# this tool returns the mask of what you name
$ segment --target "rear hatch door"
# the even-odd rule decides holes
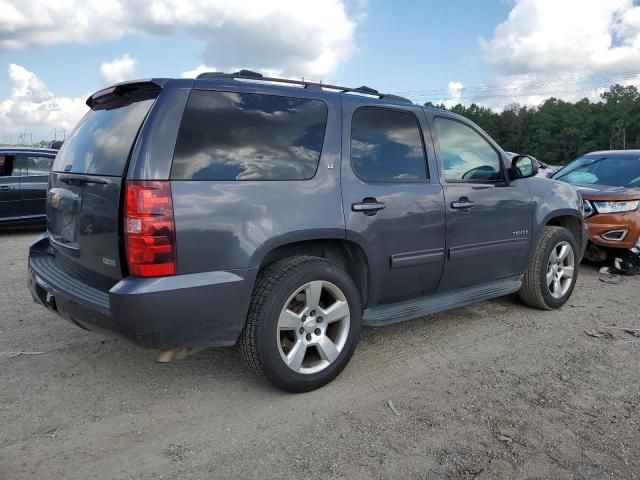
[[[121,227],[121,207],[123,184],[129,158],[139,131],[159,91],[159,87],[145,84],[129,84],[127,88],[117,87],[106,90],[95,95],[87,102],[92,108],[80,122],[63,145],[55,160],[49,182],[47,201],[48,230],[54,251],[56,266],[97,288],[108,289],[126,274],[121,261],[122,242]]]

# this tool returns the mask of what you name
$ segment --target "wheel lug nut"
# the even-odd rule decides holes
[[[317,311],[313,310],[310,312],[310,316],[313,316],[311,317],[315,316],[316,312]]]
[[[304,333],[304,329],[302,326],[299,330],[300,334],[303,334]]]
[[[321,323],[323,320],[323,318],[321,317],[317,317],[316,319],[317,323]]]
[[[321,330],[318,328],[317,327],[314,331],[315,335],[317,335],[317,336],[321,334]]]
[[[301,321],[303,322],[306,321],[307,317],[308,316],[304,315],[301,317]]]
[[[307,341],[311,341],[311,334],[307,333],[306,338]]]

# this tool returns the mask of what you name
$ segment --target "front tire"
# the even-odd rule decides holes
[[[332,381],[345,368],[351,357],[358,341],[361,327],[361,303],[358,291],[351,277],[337,265],[325,259],[306,256],[298,256],[279,260],[259,273],[254,290],[246,324],[241,336],[240,347],[245,360],[257,373],[277,387],[290,392],[304,392],[318,388]]]
[[[524,277],[522,286],[519,292],[520,299],[529,306],[545,310],[558,309],[564,305],[571,295],[577,281],[579,257],[576,241],[570,231],[562,227],[545,226],[541,234],[537,249],[527,272]]]

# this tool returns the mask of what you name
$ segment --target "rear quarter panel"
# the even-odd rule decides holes
[[[316,174],[311,180],[298,181],[172,181],[172,187],[177,241],[178,273],[183,274],[222,270],[257,268],[266,254],[278,246],[302,240],[327,238],[340,239],[345,237],[340,188],[340,127],[341,123],[339,102],[330,97],[315,97],[302,90],[294,96],[322,99],[326,103],[328,111],[326,132],[321,156]],[[257,93],[274,93],[267,87],[262,88],[252,87]]]

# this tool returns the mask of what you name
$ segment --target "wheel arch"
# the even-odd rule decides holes
[[[535,228],[528,260],[528,265],[532,261],[539,244],[542,233],[545,226],[557,226],[566,228],[571,232],[575,239],[581,255],[586,247],[586,238],[583,229],[584,221],[579,211],[575,209],[568,208],[564,209],[559,209],[549,212],[542,218],[538,217],[535,221]]]
[[[545,221],[544,226],[556,226],[565,228],[571,232],[580,248],[582,239],[582,227],[583,221],[581,217],[569,209],[569,212],[554,214],[550,215]]]
[[[306,238],[302,237],[292,241],[283,241],[271,245],[269,249],[264,249],[259,259],[255,266],[260,270],[283,258],[294,256],[307,255],[327,259],[337,264],[345,270],[353,280],[360,294],[363,307],[367,305],[370,285],[370,272],[369,263],[364,249],[358,243],[342,238],[331,237],[319,238]]]

